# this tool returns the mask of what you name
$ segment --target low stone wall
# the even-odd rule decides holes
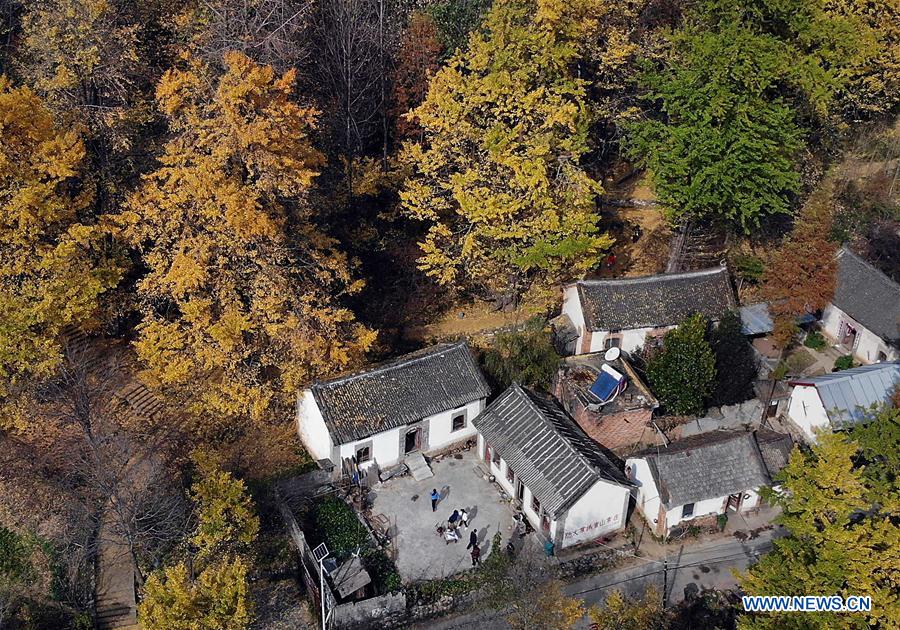
[[[332,622],[334,628],[353,630],[371,628],[377,625],[383,628],[392,627],[406,623],[408,617],[407,610],[407,600],[405,592],[401,591],[359,601],[341,604],[334,608]]]

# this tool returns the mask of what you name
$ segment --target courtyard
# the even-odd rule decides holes
[[[373,488],[374,500],[371,511],[373,521],[381,521],[391,537],[392,555],[399,573],[404,583],[443,578],[471,567],[471,556],[466,548],[471,530],[476,530],[483,561],[490,553],[491,541],[496,532],[502,533],[504,546],[509,535],[513,514],[508,502],[502,499],[496,486],[483,478],[477,469],[478,461],[475,450],[471,450],[430,462],[434,477],[418,481],[409,475],[389,480]],[[438,525],[445,525],[454,509],[466,509],[469,515],[469,530],[461,530],[460,541],[448,544],[435,532]],[[430,497],[432,489],[437,489],[442,496],[436,511],[432,512]]]

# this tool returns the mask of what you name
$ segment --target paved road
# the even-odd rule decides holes
[[[684,599],[684,590],[690,583],[702,588],[728,589],[738,585],[731,570],[744,570],[760,556],[771,549],[773,538],[784,534],[779,530],[762,531],[756,539],[741,542],[734,538],[682,546],[671,545],[666,579],[669,604],[674,604]],[[601,604],[610,590],[621,590],[628,595],[641,595],[648,587],[653,586],[662,594],[664,579],[664,566],[661,561],[634,558],[633,564],[589,577],[568,585],[565,589],[566,594],[581,599],[586,605]],[[509,629],[500,613],[477,613],[430,621],[427,626],[431,630],[454,630],[466,628],[493,629]],[[583,627],[588,625],[585,620]]]

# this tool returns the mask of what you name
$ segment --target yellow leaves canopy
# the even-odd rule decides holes
[[[403,160],[414,172],[401,194],[406,213],[429,223],[429,230],[422,244],[421,268],[443,284],[490,293],[517,291],[537,279],[539,284],[550,284],[565,274],[581,275],[596,263],[600,251],[611,244],[611,238],[598,232],[595,201],[602,187],[580,167],[580,159],[588,149],[587,136],[591,120],[584,82],[574,77],[569,69],[577,53],[577,37],[583,34],[586,14],[580,3],[565,4],[554,0],[502,0],[494,4],[482,31],[471,34],[468,52],[458,54],[432,79],[426,101],[412,113],[424,131],[424,142],[407,146]]]
[[[369,347],[375,334],[355,321],[353,314],[338,304],[342,296],[358,288],[352,273],[352,262],[315,225],[305,195],[324,159],[309,143],[317,112],[296,104],[291,98],[293,71],[278,78],[270,67],[257,65],[241,53],[228,53],[225,73],[216,80],[209,69],[196,62],[186,69],[167,71],[157,88],[157,99],[173,133],[157,170],[151,173],[116,220],[125,238],[141,251],[148,271],[139,286],[144,316],[135,347],[146,365],[146,377],[179,397],[203,422],[203,431],[235,429],[234,418],[260,420],[286,417],[293,394],[301,384],[315,377],[344,369]]]
[[[90,188],[83,188],[79,179],[86,151],[77,131],[60,129],[37,95],[27,88],[14,88],[5,77],[0,77],[0,399],[32,381],[50,375],[61,359],[60,331],[68,325],[83,326],[89,323],[97,308],[99,296],[118,283],[122,272],[115,260],[105,255],[99,228],[81,223],[93,196]]]

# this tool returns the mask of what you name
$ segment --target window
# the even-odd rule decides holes
[[[513,469],[509,466],[507,464],[506,476],[508,480],[508,481],[513,482],[515,478],[515,473]]]
[[[356,455],[357,463],[360,464],[367,462],[371,460],[371,446],[363,446],[358,448],[357,447]]]
[[[492,457],[492,461],[495,466],[499,468],[501,465],[501,458],[499,452],[495,449],[491,449]]]
[[[465,411],[462,411],[453,415],[451,421],[451,432],[459,431],[466,427],[466,415]]]
[[[536,514],[540,514],[541,505],[539,500],[532,494],[531,503],[531,507],[532,511]]]
[[[682,509],[682,519],[689,518],[693,516],[694,510],[694,503],[690,503],[684,505]]]
[[[618,337],[608,336],[604,341],[604,349],[607,350],[611,348],[617,348],[621,347],[621,339]]]

